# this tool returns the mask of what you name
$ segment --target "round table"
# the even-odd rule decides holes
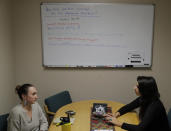
[[[93,103],[104,103],[108,104],[108,107],[112,107],[112,111],[113,113],[117,111],[118,109],[124,105],[120,103],[112,101],[96,100],[84,100],[86,101],[82,101],[74,102],[70,104],[68,104],[62,107],[57,111],[55,117],[54,115],[54,120],[57,117],[61,117],[66,116],[65,112],[69,110],[72,110],[76,112],[76,114],[72,117],[76,118],[72,126],[71,124],[71,131],[90,131],[90,122],[91,108],[93,107]],[[139,122],[139,120],[136,112],[131,112],[124,114],[125,115],[119,117],[118,120],[131,124],[138,124]],[[50,126],[48,131],[61,131],[61,126],[57,126],[52,122]],[[115,131],[126,131],[119,127],[115,127]]]

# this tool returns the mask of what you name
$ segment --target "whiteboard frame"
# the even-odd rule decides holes
[[[155,4],[145,4],[129,3],[117,3],[119,2],[115,3],[52,3],[42,2],[41,5],[41,9],[42,7],[42,5],[48,5],[63,4],[79,4],[77,5],[82,4],[80,5],[87,4],[102,4],[106,5],[115,4],[123,4],[127,5],[125,4],[138,5],[152,5],[153,7],[153,20],[152,31],[151,46],[150,62],[150,64],[138,65],[129,64],[125,65],[116,64],[112,65],[86,65],[82,64],[78,65],[70,65],[66,64],[60,65],[53,65],[45,64],[44,53],[44,41],[43,36],[44,38],[43,34],[44,30],[43,25],[43,20],[42,9],[41,10],[41,18],[42,40],[42,54],[43,58],[42,58],[43,63],[42,63],[44,67],[72,67],[76,68],[75,67],[79,68],[90,67],[107,68],[123,68],[127,67],[129,68],[136,67],[140,68],[139,67],[145,68],[143,67],[147,68],[145,67],[151,68],[152,64],[152,58],[153,50],[154,34],[154,20],[155,8]]]

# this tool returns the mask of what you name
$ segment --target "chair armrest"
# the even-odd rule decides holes
[[[49,111],[47,105],[44,105],[45,112],[49,115],[55,116],[54,115],[56,114],[53,112]]]

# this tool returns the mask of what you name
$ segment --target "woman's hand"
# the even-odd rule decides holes
[[[123,123],[117,120],[118,119],[114,116],[116,115],[110,114],[106,114],[106,116],[105,117],[108,122],[114,124],[116,126],[121,127]]]
[[[104,117],[111,116],[118,118],[120,115],[120,113],[118,112],[114,113],[116,114],[109,113],[105,114]]]
[[[117,112],[113,115],[117,118],[121,115],[119,114],[121,113]]]

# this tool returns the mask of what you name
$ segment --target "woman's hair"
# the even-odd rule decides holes
[[[22,95],[22,94],[27,95],[28,93],[28,91],[29,87],[33,87],[33,85],[31,84],[24,84],[22,85],[17,85],[15,89],[16,92],[21,100],[23,100]]]
[[[141,100],[140,111],[139,116],[141,120],[144,116],[146,110],[149,104],[159,99],[160,98],[160,94],[159,94],[156,82],[154,78],[152,77],[143,76],[139,76],[137,77],[138,87],[139,91],[141,95]]]

